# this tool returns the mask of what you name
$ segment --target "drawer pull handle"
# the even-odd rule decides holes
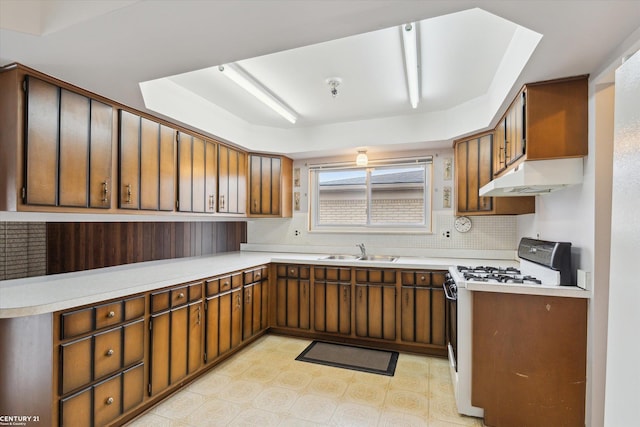
[[[178,299],[181,299],[185,297],[185,294],[182,292],[178,294]]]
[[[114,401],[113,397],[110,397],[106,399],[105,403],[106,405],[110,405],[114,403]]]
[[[290,272],[290,274],[294,274],[295,270],[293,269],[291,269]]]
[[[112,318],[115,317],[115,312],[113,311],[109,311],[107,315],[108,318]]]
[[[114,350],[113,349],[109,349],[106,353],[106,356],[109,357],[113,355],[114,354]]]

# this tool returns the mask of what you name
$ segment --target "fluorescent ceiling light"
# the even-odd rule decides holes
[[[419,100],[418,62],[416,27],[416,23],[409,23],[401,26],[401,30],[403,41],[404,53],[408,87],[410,103],[414,109],[417,107]]]
[[[218,67],[222,74],[244,89],[259,100],[293,124],[295,124],[297,117],[294,113],[274,96],[263,86],[236,64],[225,64]]]

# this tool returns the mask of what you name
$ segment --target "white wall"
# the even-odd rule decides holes
[[[605,425],[611,427],[637,424],[640,419],[640,362],[640,341],[637,337],[637,328],[640,323],[640,311],[638,305],[640,294],[637,277],[637,265],[640,253],[640,223],[638,215],[640,208],[640,134],[640,52],[637,52],[616,71],[614,158],[611,224],[611,266],[609,296],[609,310],[605,406]]]

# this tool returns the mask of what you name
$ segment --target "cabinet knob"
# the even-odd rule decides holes
[[[114,350],[112,349],[110,349],[104,354],[108,357],[112,356],[114,354]]]
[[[106,405],[110,405],[114,403],[114,401],[113,397],[110,397],[106,399],[105,403]]]
[[[425,276],[423,274],[420,278],[421,281],[424,281],[425,280]]]
[[[255,276],[255,279],[260,279],[261,276],[260,273],[257,273],[253,276]]]
[[[295,270],[293,269],[291,269],[290,272],[290,274],[294,274]]]
[[[107,315],[108,318],[112,318],[115,317],[115,312],[113,311],[109,311]]]

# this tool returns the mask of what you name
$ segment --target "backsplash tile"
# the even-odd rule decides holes
[[[381,250],[390,248],[427,249],[507,250],[515,250],[517,246],[517,216],[471,216],[472,228],[468,233],[458,233],[454,227],[455,218],[451,210],[433,211],[432,219],[433,225],[431,234],[401,234],[313,233],[307,232],[307,213],[294,213],[293,219],[256,221],[248,223],[248,243],[253,244],[307,246],[350,246],[360,242],[365,243],[368,248]],[[450,237],[445,237],[447,230]]]
[[[45,223],[32,222],[0,222],[0,280],[5,280],[36,276],[38,276],[46,274],[46,227]]]

